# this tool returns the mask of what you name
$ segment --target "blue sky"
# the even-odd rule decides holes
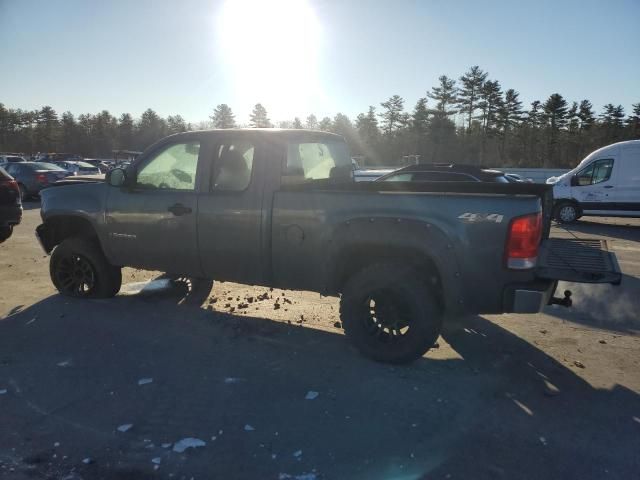
[[[632,103],[640,102],[640,4],[639,0],[584,1],[500,1],[254,0],[110,1],[75,0],[0,0],[0,101],[9,107],[30,109],[49,104],[60,112],[69,110],[76,114],[106,109],[116,115],[127,111],[137,116],[149,106],[162,115],[180,114],[191,122],[205,121],[217,103],[229,103],[240,122],[246,122],[252,105],[262,101],[275,121],[314,113],[320,117],[341,111],[354,118],[357,114],[397,93],[405,98],[407,111],[435,84],[442,73],[457,78],[472,65],[479,65],[506,88],[515,88],[526,103],[560,92],[568,101],[590,99],[598,111],[607,103],[622,104],[628,114]]]

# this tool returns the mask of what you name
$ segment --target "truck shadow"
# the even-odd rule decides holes
[[[619,384],[608,390],[594,388],[569,367],[519,337],[481,317],[469,318],[464,330],[445,334],[439,354],[450,347],[450,356],[428,357],[403,368],[369,362],[351,349],[338,331],[328,331],[248,316],[209,311],[181,301],[180,296],[146,294],[80,302],[53,295],[0,321],[0,387],[8,390],[0,410],[0,449],[14,448],[24,459],[44,454],[48,461],[21,467],[43,475],[74,470],[84,478],[164,478],[169,471],[188,478],[288,478],[315,470],[318,478],[344,478],[368,480],[454,478],[637,478],[640,468],[636,449],[640,422],[640,396]],[[159,444],[193,436],[207,441],[207,447],[183,456],[161,448]],[[162,457],[162,475],[152,470],[152,457]],[[133,423],[130,433],[117,433],[116,426]],[[51,457],[51,444],[60,441],[57,460]],[[150,384],[138,386],[141,377],[153,378]],[[84,465],[79,460],[90,456],[95,463]],[[307,392],[318,392],[317,398],[306,400]]]

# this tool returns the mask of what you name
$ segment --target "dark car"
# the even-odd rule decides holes
[[[0,167],[0,243],[6,240],[11,236],[14,226],[20,223],[22,215],[22,208],[19,188],[17,183],[4,169]]]
[[[509,183],[509,181],[501,171],[489,169],[483,169],[475,166],[458,164],[428,163],[408,166],[394,171],[375,180],[376,182],[387,181],[410,182],[478,182],[501,183]]]
[[[54,164],[42,162],[23,162],[21,163],[14,163],[6,165],[6,171],[15,179],[18,184],[21,198],[23,201],[35,195],[39,194],[40,190],[49,186],[53,183],[70,175],[66,170]]]
[[[101,173],[100,169],[96,166],[92,164],[82,161],[57,161],[53,163],[65,170],[72,175],[97,175]]]

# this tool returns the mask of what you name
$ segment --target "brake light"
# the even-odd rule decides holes
[[[40,183],[44,184],[48,183],[48,179],[46,175],[41,173],[36,175],[36,181],[38,181]]]
[[[542,234],[542,214],[538,213],[515,218],[511,221],[505,249],[506,266],[511,269],[529,269],[535,266]]]

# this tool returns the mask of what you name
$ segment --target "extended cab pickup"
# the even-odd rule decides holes
[[[341,316],[346,334],[363,353],[379,361],[406,362],[422,356],[436,341],[444,318],[467,313],[536,312],[557,298],[553,296],[558,280],[617,283],[621,279],[614,255],[606,251],[606,244],[548,240],[552,198],[548,185],[481,183],[354,182],[350,154],[342,137],[328,133],[302,130],[249,129],[191,132],[170,136],[153,145],[128,168],[109,171],[105,181],[85,182],[46,189],[42,194],[42,223],[36,232],[46,252],[51,253],[50,272],[53,283],[62,294],[83,297],[110,297],[119,292],[123,265],[190,276],[318,292],[341,297]]]

